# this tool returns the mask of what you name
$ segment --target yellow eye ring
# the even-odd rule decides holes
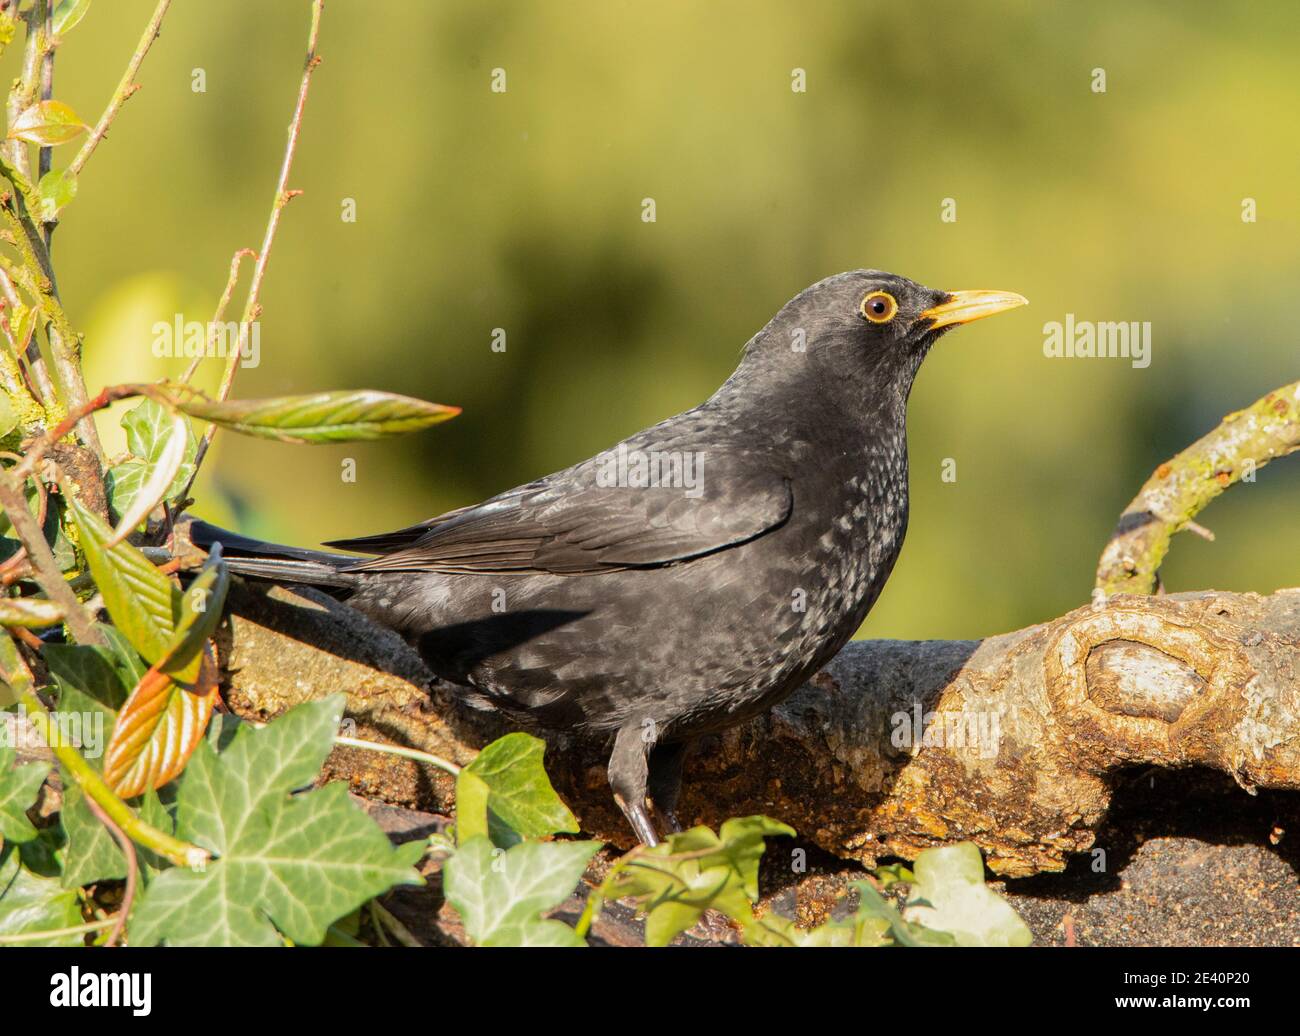
[[[898,304],[892,295],[883,291],[874,291],[865,296],[861,304],[860,310],[865,319],[873,323],[886,323],[893,319],[898,310]]]

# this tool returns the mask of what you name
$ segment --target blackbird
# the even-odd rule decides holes
[[[608,776],[615,800],[642,843],[657,844],[652,811],[673,831],[685,749],[698,736],[733,726],[777,703],[824,665],[854,634],[877,599],[898,557],[908,521],[906,403],[919,365],[937,338],[959,325],[1027,303],[1021,295],[998,291],[938,291],[881,270],[856,270],[825,278],[792,298],[746,345],[738,368],[711,398],[565,470],[399,531],[325,544],[373,556],[363,558],[261,543],[207,526],[195,529],[198,542],[222,541],[232,571],[272,581],[318,585],[407,637],[437,675],[462,687],[470,704],[500,710],[519,726],[566,731],[609,747]]]

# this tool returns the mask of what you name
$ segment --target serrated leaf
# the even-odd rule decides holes
[[[920,853],[913,865],[915,879],[904,914],[907,920],[933,930],[950,934],[958,946],[1026,946],[1032,942],[1032,933],[1010,905],[985,884],[983,859],[975,843],[964,842],[956,845],[927,849]]]
[[[119,711],[107,748],[103,773],[106,781],[119,797],[131,798],[161,786],[180,774],[205,733],[215,705],[218,669],[210,648],[203,657],[201,674],[193,687],[182,685],[165,672],[150,668]]]
[[[493,814],[507,827],[525,838],[540,838],[561,832],[576,833],[579,829],[576,818],[555,793],[544,768],[545,741],[524,733],[510,733],[486,746],[462,772],[471,772],[489,787],[488,805],[489,817]]]
[[[579,946],[586,945],[573,929],[558,920],[544,919],[540,916],[568,898],[573,892],[594,853],[600,848],[600,842],[522,842],[507,850],[496,849],[486,836],[480,836],[467,840],[443,866],[444,894],[461,916],[468,934],[477,946]]]
[[[50,770],[50,764],[42,762],[33,762],[15,766],[16,750],[0,744],[0,841],[17,843],[26,842],[36,838],[37,830],[26,817],[26,811],[34,802],[38,792]]]
[[[88,128],[70,106],[58,100],[47,100],[35,103],[16,118],[10,128],[9,137],[18,139],[41,146],[52,146],[72,141]]]
[[[0,598],[0,627],[44,628],[58,624],[63,620],[64,614],[63,607],[54,602],[43,598]]]
[[[643,848],[624,858],[610,873],[598,894],[607,899],[632,898],[646,915],[646,944],[662,946],[696,923],[707,909],[719,910],[747,928],[755,923],[751,905],[758,898],[757,874],[766,836],[794,835],[791,827],[761,815],[726,820],[716,834],[704,825],[671,835],[666,842],[652,848]]]
[[[342,713],[342,694],[296,707],[260,731],[241,726],[220,754],[204,739],[176,786],[176,835],[212,850],[218,856],[200,872],[171,867],[149,884],[130,920],[129,934],[133,944],[234,945],[279,945],[285,937],[296,944],[317,945],[324,940],[330,924],[396,884],[420,884],[413,866],[424,852],[423,840],[393,848],[375,822],[349,800],[346,786],[340,783],[294,795],[290,793],[311,783],[331,748]]]
[[[445,406],[395,394],[371,390],[332,391],[306,395],[220,402],[172,389],[174,404],[185,413],[246,435],[294,443],[327,443],[371,440],[417,431],[456,416],[461,408]],[[171,387],[164,385],[159,388],[166,394]]]
[[[55,36],[61,36],[72,30],[77,25],[87,12],[90,5],[90,0],[59,0],[52,13],[52,28]]]
[[[53,931],[80,925],[82,921],[76,892],[62,888],[59,879],[35,874],[22,865],[17,847],[6,845],[0,852],[0,935],[16,935],[21,933]],[[83,936],[74,934],[24,942],[23,946],[79,946],[83,944]]]
[[[152,664],[163,658],[171,646],[177,615],[178,596],[170,581],[137,549],[125,541],[106,547],[113,534],[104,522],[74,499],[72,507],[87,564],[115,625],[143,657]]]
[[[78,186],[77,176],[68,169],[63,170],[52,170],[41,177],[36,189],[37,209],[36,214],[40,221],[46,223],[54,222],[59,212],[75,198]]]

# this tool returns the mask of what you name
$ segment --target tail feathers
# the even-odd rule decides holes
[[[240,535],[196,519],[190,526],[190,537],[197,546],[208,548],[217,542],[221,543],[225,560],[230,571],[246,576],[278,582],[286,582],[320,586],[351,588],[357,584],[357,576],[340,571],[344,567],[356,563],[357,558],[321,551],[271,544]]]

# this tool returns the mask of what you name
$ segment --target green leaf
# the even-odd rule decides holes
[[[1027,946],[1033,941],[1031,932],[1012,907],[985,884],[983,861],[977,846],[968,841],[955,845],[924,850],[917,858],[913,867],[915,879],[904,914],[908,920],[936,931],[949,933],[958,946]]]
[[[568,898],[575,890],[592,856],[600,847],[600,842],[522,842],[505,851],[494,847],[487,837],[480,836],[467,840],[443,866],[444,894],[461,916],[468,934],[477,946],[583,946],[586,942],[571,928],[558,920],[544,919],[540,916]]]
[[[893,902],[887,900],[868,880],[850,883],[859,893],[859,905],[857,915],[859,919],[875,918],[885,925],[891,938],[896,945],[913,947],[926,946],[954,946],[954,938],[946,933],[930,930],[918,923],[909,921],[902,916]]]
[[[214,545],[199,574],[183,593],[180,617],[173,635],[173,643],[160,669],[182,683],[191,684],[198,678],[204,645],[219,624],[229,585],[229,571],[221,556],[219,545]]]
[[[86,14],[90,5],[90,0],[59,0],[52,13],[52,28],[55,36],[61,36],[72,30]]]
[[[462,769],[456,779],[455,810],[455,832],[457,844],[463,844],[472,838],[489,835],[488,804],[490,789],[486,782],[467,769]]]
[[[646,914],[646,944],[661,947],[695,924],[706,910],[717,909],[749,929],[755,922],[751,905],[758,897],[757,874],[766,836],[794,835],[791,827],[761,815],[726,820],[717,834],[704,825],[674,834],[658,846],[637,850],[619,862],[606,878],[598,894],[603,899],[633,898]]]
[[[62,606],[52,601],[42,598],[0,598],[0,626],[9,627],[43,628],[59,624],[63,620],[64,612]]]
[[[73,511],[87,563],[113,622],[141,655],[152,665],[163,658],[171,647],[180,597],[168,579],[137,549],[125,541],[106,547],[113,534],[105,523],[74,498]]]
[[[49,763],[33,762],[14,767],[17,751],[0,743],[0,838],[5,842],[27,842],[37,837],[37,830],[26,817],[26,811],[34,802],[39,790],[50,770]]]
[[[100,881],[124,878],[127,872],[125,860],[119,847],[107,829],[90,810],[85,802],[84,793],[62,770],[64,778],[64,798],[60,814],[60,821],[67,839],[64,857],[63,888],[75,889]]]
[[[250,436],[294,443],[326,443],[371,440],[417,431],[457,416],[461,408],[444,406],[390,393],[371,390],[351,390],[264,399],[219,402],[177,391],[172,402],[184,413]],[[160,386],[163,392],[168,392],[169,386]]]
[[[332,746],[345,701],[341,694],[297,707],[259,731],[241,726],[219,754],[208,739],[200,744],[176,786],[176,836],[213,850],[218,857],[199,872],[173,867],[157,877],[143,893],[129,927],[133,944],[240,945],[321,944],[332,922],[397,884],[420,884],[413,867],[425,850],[423,840],[393,848],[375,822],[349,800],[346,786],[337,782],[317,790],[291,794],[312,783]]]
[[[109,491],[113,510],[120,517],[129,514],[139,493],[163,458],[173,429],[173,418],[166,408],[152,399],[147,399],[123,415],[121,425],[126,433],[128,449],[134,458],[109,469]],[[187,438],[181,462],[163,497],[168,502],[175,501],[184,490],[194,473],[198,441],[191,428],[187,428]]]
[[[41,177],[36,190],[37,206],[36,214],[41,222],[48,223],[55,221],[60,211],[74,199],[78,188],[78,182],[75,174],[66,170],[52,170]]]
[[[494,817],[508,829],[525,838],[540,838],[561,832],[576,833],[579,829],[576,818],[555,793],[543,766],[545,742],[525,733],[511,733],[489,744],[462,772],[472,773],[486,784],[489,790],[487,806],[489,824]],[[458,824],[461,819],[458,805]]]
[[[60,820],[66,839],[62,883],[65,888],[76,889],[96,882],[125,878],[127,871],[126,862],[119,846],[108,830],[90,810],[79,786],[63,772],[65,795]],[[139,798],[136,807],[141,818],[155,827],[168,833],[173,832],[174,822],[156,792],[150,791]],[[141,846],[136,845],[141,883],[145,886],[168,866],[167,861]]]
[[[0,935],[15,935],[20,933],[50,931],[76,926],[82,923],[76,891],[63,889],[58,879],[35,874],[22,865],[17,847],[6,845],[0,852]],[[21,943],[25,946],[81,946],[84,938],[79,933]]]
[[[35,103],[19,115],[11,125],[9,137],[18,139],[41,146],[52,146],[72,141],[88,128],[67,104],[53,99]]]
[[[62,709],[67,703],[64,696],[74,692],[89,697],[108,711],[110,716],[120,708],[144,671],[136,658],[132,664],[110,647],[89,645],[46,644],[40,653],[60,689],[59,705]],[[108,627],[101,625],[97,629],[107,636]]]

